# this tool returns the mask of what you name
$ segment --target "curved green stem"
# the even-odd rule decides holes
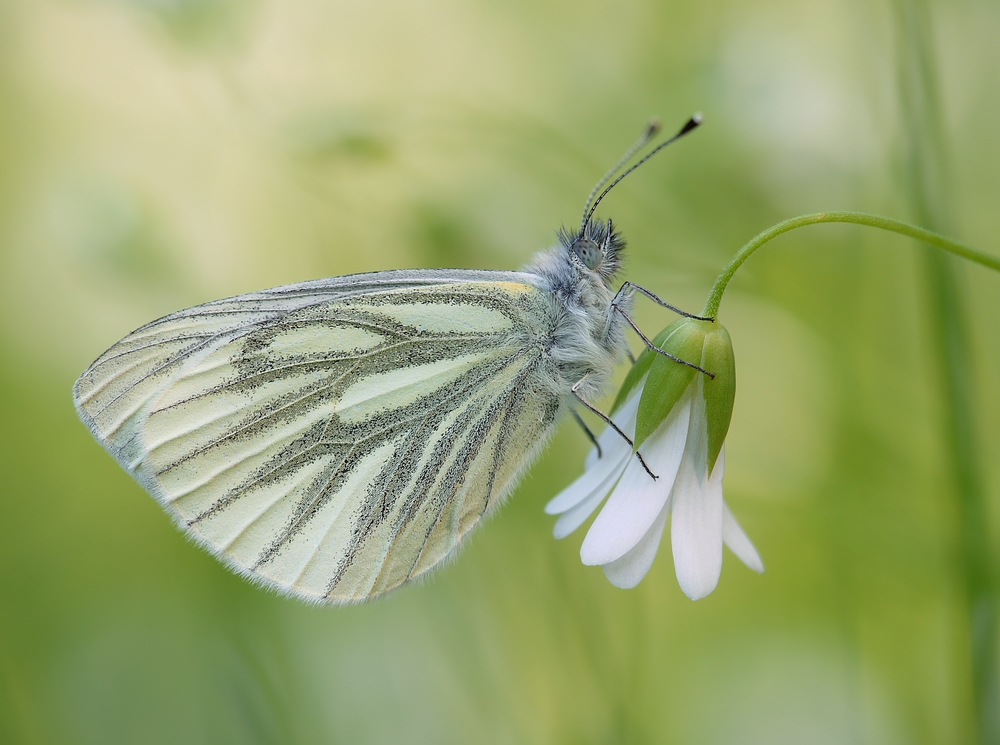
[[[777,236],[800,227],[821,223],[851,223],[873,227],[901,234],[931,245],[996,271],[1000,271],[1000,258],[982,252],[924,229],[894,219],[858,212],[834,211],[809,214],[783,221],[760,233],[744,245],[735,255],[716,280],[701,315],[714,318],[717,314],[723,296],[731,279],[742,264],[759,248]]]

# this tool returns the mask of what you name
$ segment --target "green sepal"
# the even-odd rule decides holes
[[[627,399],[632,390],[642,381],[657,354],[647,347],[639,356],[627,374],[617,394],[610,413],[614,414]],[[663,329],[653,341],[656,346],[661,347],[675,330],[673,325]]]
[[[638,449],[642,444],[664,421],[690,384],[696,371],[691,367],[679,363],[658,353],[651,352],[655,359],[651,362],[640,402],[637,417],[634,448]],[[709,323],[683,318],[668,326],[662,336],[666,335],[662,343],[656,345],[680,359],[700,365],[705,334],[704,324]]]
[[[713,329],[705,335],[701,367],[715,374],[714,379],[703,376],[704,393],[708,433],[708,473],[712,472],[728,432],[731,420],[736,390],[736,376],[734,355],[730,337],[726,329],[716,322]]]

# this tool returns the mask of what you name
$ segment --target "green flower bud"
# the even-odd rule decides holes
[[[645,377],[645,382],[639,405],[634,442],[636,450],[657,430],[691,385],[697,386],[700,395],[693,405],[702,409],[707,422],[707,455],[708,473],[712,471],[728,432],[735,395],[735,362],[730,336],[724,327],[717,322],[683,318],[666,328],[653,342],[663,351],[714,374],[710,377],[688,366],[648,349],[640,356],[622,387],[616,406],[627,397],[629,391]]]

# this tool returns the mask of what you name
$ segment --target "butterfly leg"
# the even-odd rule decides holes
[[[692,368],[706,375],[710,378],[714,380],[715,374],[697,365],[679,358],[672,354],[658,347],[642,332],[634,321],[624,309],[613,302],[611,307],[623,317],[642,340],[649,349],[670,359],[678,363]]]
[[[634,447],[633,440],[626,435],[613,421],[610,417],[584,399],[579,393],[579,389],[586,379],[586,376],[572,386],[571,390],[575,398],[585,407],[600,418],[628,443],[630,447]],[[635,455],[645,470],[655,481],[659,477],[652,472],[639,452],[636,450]]]
[[[667,302],[649,290],[639,285],[629,281],[625,281],[612,302],[612,305],[617,307],[617,304],[626,297],[637,291],[656,303],[684,317],[691,318],[697,320],[714,321],[714,318],[700,316],[686,312]]]
[[[596,437],[579,413],[573,407],[570,410],[574,418],[581,427],[596,449],[598,454],[598,458],[603,457],[603,451]]]

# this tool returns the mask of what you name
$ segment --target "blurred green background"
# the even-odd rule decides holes
[[[668,548],[637,590],[619,591],[577,557],[583,531],[557,544],[541,506],[581,471],[586,440],[569,422],[499,516],[478,531],[457,560],[426,582],[364,607],[317,609],[253,588],[185,540],[156,505],[92,439],[73,411],[70,385],[93,358],[128,331],[169,311],[215,298],[310,278],[400,267],[516,268],[576,219],[590,186],[656,114],[670,130],[701,109],[707,125],[633,176],[602,205],[631,240],[626,276],[695,311],[729,255],[761,228],[801,212],[849,208],[908,218],[895,16],[889,2],[786,0],[683,2],[327,2],[323,0],[3,0],[0,17],[0,743],[951,743],[971,738],[967,627],[959,571],[958,512],[944,457],[938,351],[931,343],[919,254],[906,239],[848,226],[809,227],[765,247],[737,277],[721,311],[736,346],[740,388],[728,447],[727,497],[769,567],[757,577],[728,554],[717,592],[694,604],[677,589]],[[993,0],[955,0],[930,6],[950,170],[947,191],[955,236],[998,254],[1000,175],[1000,6]],[[994,527],[1000,510],[1000,278],[976,267],[960,268],[969,321],[978,447]],[[672,319],[650,303],[638,302],[639,322],[653,334]]]

